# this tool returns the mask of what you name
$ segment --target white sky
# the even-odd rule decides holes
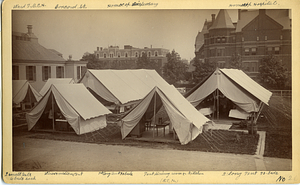
[[[182,58],[190,60],[195,56],[194,51],[195,38],[198,32],[202,29],[205,19],[211,20],[211,14],[217,14],[219,10],[202,10],[197,10],[88,10],[80,11],[68,10],[70,11],[54,10],[33,11],[25,10],[13,11],[12,16],[12,30],[18,32],[27,32],[27,25],[33,25],[33,32],[38,38],[41,45],[49,49],[54,49],[63,54],[66,60],[71,53],[74,60],[79,60],[85,52],[93,53],[97,47],[107,47],[110,45],[115,45],[122,48],[126,45],[131,45],[138,48],[149,47],[161,47],[178,52]],[[237,21],[237,10],[227,10],[233,22]]]

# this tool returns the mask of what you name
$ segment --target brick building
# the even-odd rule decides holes
[[[150,60],[155,62],[158,63],[159,68],[157,72],[161,73],[163,65],[167,62],[167,59],[166,54],[170,52],[169,51],[168,49],[160,48],[152,48],[152,45],[150,48],[146,47],[142,48],[136,48],[129,45],[124,45],[124,49],[120,49],[119,46],[111,46],[107,48],[97,47],[97,49],[94,53],[95,57],[100,61],[104,62],[104,64],[110,68],[130,68],[135,67],[139,57],[145,52],[150,59]]]
[[[233,23],[227,11],[225,10],[220,10],[216,18],[214,13],[211,21],[205,21],[202,31],[198,33],[195,43],[195,54],[197,58],[203,61],[205,60],[213,62],[218,68],[225,68],[229,66],[229,62],[234,54],[241,56],[241,59],[243,68],[248,75],[254,78],[257,76],[260,61],[262,58],[272,54],[280,58],[289,71],[291,71],[291,27],[290,10],[278,10],[280,9],[268,10],[261,9],[259,10],[238,10],[238,19],[236,23]]]
[[[82,76],[86,69],[87,61],[75,61],[70,58],[66,61],[62,56],[62,54],[52,49],[48,49],[44,47],[38,43],[38,39],[32,31],[32,25],[27,25],[28,31],[27,33],[13,32],[12,35],[12,80],[28,80],[31,85],[38,91],[42,88],[48,79],[49,78],[72,78],[76,81]]]

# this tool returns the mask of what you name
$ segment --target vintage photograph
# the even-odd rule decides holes
[[[278,171],[293,171],[292,121],[292,9],[258,9],[142,9],[132,10],[121,9],[89,10],[11,10],[11,17],[12,148],[12,172],[22,172],[73,173],[79,175],[83,172],[97,172],[104,176],[120,173],[129,176],[131,172],[144,171],[144,176],[174,171],[196,175],[210,171],[217,172],[222,171],[223,175],[240,177],[243,171],[247,171],[253,175],[261,171],[278,178]],[[164,183],[181,183],[176,179],[166,178]]]

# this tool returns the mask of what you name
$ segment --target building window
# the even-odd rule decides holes
[[[97,58],[99,58],[99,54],[97,54]]]
[[[26,79],[29,81],[36,81],[36,67],[34,66],[26,66]]]
[[[56,78],[64,78],[64,67],[62,66],[56,66]]]
[[[158,52],[156,50],[155,54],[156,58],[158,56]]]
[[[252,48],[251,50],[251,54],[254,55],[256,55],[256,48]]]
[[[120,53],[118,53],[118,58],[120,58]]]
[[[265,40],[267,40],[267,36],[265,36]]]
[[[77,66],[77,78],[78,80],[85,74],[86,70],[86,66]]]
[[[12,80],[19,80],[19,66],[12,66]]]
[[[217,49],[217,56],[224,56],[225,50],[226,49]]]
[[[245,55],[249,55],[249,48],[245,48]]]
[[[104,53],[104,58],[106,58],[106,53]]]
[[[128,57],[128,53],[125,53],[125,57]]]
[[[44,81],[49,80],[47,79],[51,77],[51,66],[42,66],[42,80]]]
[[[237,41],[236,40],[235,36],[233,37],[232,38],[233,42]]]
[[[142,55],[146,52],[143,52],[145,51],[141,52],[141,56],[144,56]]]
[[[135,55],[135,57],[138,57],[138,52],[136,52]]]
[[[148,55],[148,57],[151,57],[151,52],[149,50]]]
[[[280,50],[280,47],[275,47],[274,50],[275,50],[275,54],[279,54]]]
[[[225,43],[226,42],[226,38],[224,36],[222,39],[222,43]]]
[[[258,72],[258,62],[254,61],[255,62],[243,62],[243,68],[246,70],[244,71],[251,72]]]
[[[214,38],[211,38],[211,39],[210,43],[213,44],[214,44]]]
[[[257,35],[257,41],[259,41],[259,37]]]
[[[283,38],[283,35],[280,35],[280,40],[284,39]]]
[[[221,38],[218,37],[216,42],[219,43],[221,42]]]
[[[113,53],[110,53],[110,58],[113,58],[114,57]]]
[[[244,37],[242,37],[242,42],[244,42]]]

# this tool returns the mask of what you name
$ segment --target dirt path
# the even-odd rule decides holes
[[[246,171],[252,171],[259,170],[255,160],[255,156],[247,155],[242,155],[188,151],[184,151],[165,149],[154,149],[133,147],[112,145],[105,145],[58,141],[38,139],[32,139],[21,136],[14,138],[14,158],[13,162],[14,170],[18,170],[61,171],[179,171],[190,171],[194,170],[201,171],[237,171],[241,170]],[[266,170],[276,170],[278,171],[291,170],[291,160],[287,159],[263,158]]]

